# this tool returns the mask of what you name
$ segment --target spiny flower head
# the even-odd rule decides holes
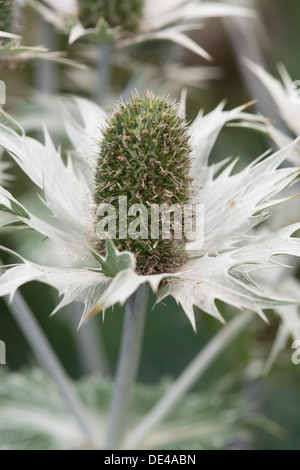
[[[95,27],[99,18],[104,18],[111,27],[115,27],[119,26],[126,31],[134,31],[138,28],[139,21],[142,15],[143,5],[143,0],[79,0],[79,15],[83,25],[87,28]]]
[[[97,205],[105,203],[112,204],[118,212],[119,196],[126,196],[129,207],[135,204],[142,204],[149,209],[152,205],[175,204],[183,205],[188,202],[190,195],[190,143],[185,120],[177,114],[177,106],[168,102],[164,98],[156,97],[148,91],[141,100],[135,93],[125,104],[120,103],[117,109],[107,122],[99,148],[99,154],[95,176],[95,201]],[[182,243],[173,239],[166,240],[161,238],[161,227],[159,239],[136,239],[116,240],[115,244],[119,250],[128,250],[136,255],[137,263],[138,272],[145,273],[165,272],[173,269],[183,263],[185,256]],[[174,229],[174,220],[171,220],[171,229]],[[150,219],[148,225],[150,233]]]
[[[55,27],[69,35],[69,45],[82,38],[98,42],[117,41],[118,48],[125,48],[150,41],[163,39],[180,45],[192,51],[207,60],[212,60],[211,56],[200,46],[190,38],[185,35],[184,31],[190,30],[191,24],[209,18],[232,16],[253,17],[253,12],[247,8],[213,2],[189,0],[66,0],[46,0],[47,7],[43,4],[42,9],[40,0],[30,0],[47,22],[53,23]]]
[[[170,295],[179,303],[196,330],[194,306],[222,321],[216,300],[240,309],[252,309],[265,319],[263,311],[281,305],[300,304],[299,295],[288,297],[269,294],[268,279],[257,280],[257,271],[274,266],[279,269],[274,256],[283,255],[300,256],[300,239],[294,236],[300,228],[300,222],[266,234],[254,229],[276,204],[281,204],[285,199],[276,196],[299,177],[300,168],[281,166],[298,144],[297,140],[272,155],[263,155],[242,170],[233,172],[237,161],[209,164],[209,155],[222,128],[227,122],[241,120],[260,122],[261,118],[244,112],[245,106],[224,112],[222,104],[206,115],[200,113],[189,127],[187,136],[184,120],[174,113],[175,108],[164,100],[148,94],[141,101],[135,95],[109,118],[100,107],[86,100],[76,98],[77,107],[82,118],[81,125],[74,117],[71,108],[63,107],[67,131],[76,151],[76,168],[69,157],[67,165],[45,129],[45,144],[26,136],[25,131],[11,117],[8,125],[0,125],[0,143],[44,194],[43,201],[53,217],[41,219],[30,211],[7,190],[0,186],[0,210],[12,215],[12,224],[31,228],[52,240],[67,254],[73,254],[75,261],[69,260],[66,267],[61,266],[61,252],[45,265],[34,263],[4,247],[0,248],[11,256],[17,257],[19,261],[8,268],[0,277],[0,296],[11,295],[22,285],[35,280],[55,287],[63,297],[53,313],[74,301],[84,303],[81,324],[97,313],[119,303],[123,304],[142,284],[149,283],[159,302]],[[170,268],[170,255],[178,256],[179,249],[173,244],[161,246],[157,256],[169,251],[165,272],[156,272],[151,250],[157,250],[157,245],[137,245],[137,240],[132,240],[132,252],[116,250],[114,242],[121,248],[122,240],[106,239],[106,258],[95,252],[95,202],[111,201],[125,192],[130,202],[159,202],[166,199],[205,207],[199,222],[202,227],[192,244],[188,233],[185,247],[189,259],[174,272]],[[99,142],[98,166],[95,176],[95,150],[91,145],[97,129],[102,129],[103,142]],[[153,275],[149,266],[143,265],[143,257],[149,252]],[[143,187],[139,177],[148,175]],[[151,166],[151,160],[161,163],[159,167]],[[185,109],[183,99],[179,111]],[[136,256],[139,260],[136,272]],[[96,184],[91,183],[92,174]],[[148,136],[152,129],[152,140]],[[128,178],[131,186],[125,184]]]
[[[0,0],[0,31],[12,33],[18,33],[20,28],[21,19],[20,14],[21,6],[18,0]]]

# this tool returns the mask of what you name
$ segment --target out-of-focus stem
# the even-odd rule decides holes
[[[147,436],[158,424],[162,422],[169,413],[174,407],[204,373],[211,364],[232,341],[248,324],[253,316],[252,312],[247,311],[230,321],[200,352],[172,385],[170,389],[163,397],[129,435],[124,444],[124,449],[134,449],[138,447],[140,443],[144,441]]]
[[[71,383],[53,349],[26,302],[21,293],[17,291],[12,302],[6,297],[5,300],[15,320],[21,329],[42,367],[46,369],[51,376],[57,387],[67,407],[74,417],[88,444],[94,447],[98,447],[99,443],[96,438],[86,413],[82,405],[78,399]]]
[[[98,47],[98,60],[97,67],[96,80],[94,88],[94,95],[93,97],[96,102],[103,105],[107,99],[107,95],[109,95],[110,88],[111,72],[112,66],[111,62],[112,48],[112,42],[103,42]]]
[[[122,341],[117,370],[116,379],[112,401],[108,428],[107,443],[107,449],[118,449],[122,448],[122,442],[128,409],[129,407],[131,392],[138,368],[142,347],[145,323],[147,311],[149,286],[143,284],[129,299],[126,305]]]
[[[36,63],[34,71],[35,73],[35,85],[38,91],[42,93],[52,94],[56,93],[59,89],[59,83],[58,64],[52,61],[42,60]],[[37,30],[37,35],[38,43],[46,46],[49,50],[53,51],[57,50],[57,37],[54,31],[54,27],[52,25],[41,19],[38,19]]]
[[[108,377],[110,374],[105,348],[104,346],[99,323],[99,317],[93,317],[88,323],[83,326],[74,334],[74,338],[78,354],[78,358],[80,362],[83,372],[86,374],[98,375],[100,377]],[[70,305],[71,314],[69,315],[72,331],[76,330],[82,314],[82,309],[81,305],[77,303],[74,303]]]

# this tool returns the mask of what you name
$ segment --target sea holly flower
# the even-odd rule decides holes
[[[94,198],[97,206],[110,204],[116,210],[118,222],[118,233],[121,229],[120,222],[121,210],[119,206],[119,199],[126,196],[126,204],[145,212],[148,220],[140,226],[145,233],[137,239],[125,235],[124,239],[115,239],[115,246],[121,251],[127,250],[134,253],[137,261],[136,269],[141,273],[150,274],[157,272],[164,272],[181,265],[186,258],[182,244],[178,238],[176,244],[171,237],[163,238],[162,227],[158,226],[157,237],[151,230],[153,222],[153,212],[148,216],[148,209],[166,204],[176,202],[178,210],[190,200],[190,161],[191,145],[187,127],[183,118],[178,115],[176,106],[148,92],[141,101],[137,95],[133,95],[126,105],[120,104],[118,109],[107,123],[100,145],[95,175],[95,191]],[[184,226],[183,220],[178,220],[175,228],[175,218],[170,223],[170,230],[179,229],[181,236]]]
[[[49,60],[70,65],[78,65],[73,61],[63,58],[64,54],[60,52],[50,52],[46,47],[36,46],[30,47],[22,44],[22,37],[19,35],[23,26],[24,20],[21,12],[24,2],[19,0],[2,0],[0,4],[0,69],[11,68],[15,68],[20,64],[32,59],[38,59]]]
[[[20,38],[18,34],[21,30],[22,20],[21,9],[23,5],[19,0],[2,0],[0,7],[0,62],[3,58],[2,56],[9,56],[11,52],[13,46],[17,44]]]
[[[300,80],[293,81],[282,63],[279,67],[281,81],[277,80],[267,72],[260,66],[249,60],[245,60],[245,64],[259,79],[266,88],[275,103],[279,116],[279,120],[284,122],[287,128],[285,133],[273,123],[265,123],[265,125],[260,125],[259,129],[267,133],[270,138],[275,142],[278,147],[283,147],[300,135]],[[300,149],[299,145],[294,152],[289,156],[289,160],[296,165],[300,165]]]
[[[53,217],[48,220],[37,217],[3,187],[0,191],[0,208],[14,216],[15,220],[51,239],[76,260],[72,266],[63,269],[59,263],[47,266],[34,263],[2,246],[7,253],[18,257],[19,262],[9,267],[0,278],[0,295],[12,295],[24,283],[37,280],[55,287],[63,297],[55,311],[73,301],[81,302],[85,306],[81,322],[117,303],[123,303],[143,284],[148,283],[157,294],[157,302],[171,294],[182,307],[195,329],[194,306],[221,320],[221,315],[215,303],[218,299],[239,309],[251,309],[264,317],[263,310],[283,304],[297,304],[299,299],[269,295],[252,281],[251,274],[259,269],[275,265],[273,257],[280,254],[300,256],[300,241],[293,236],[300,227],[300,222],[266,236],[256,236],[254,229],[269,213],[270,208],[289,198],[277,199],[276,195],[299,177],[299,168],[279,168],[296,146],[297,141],[269,156],[263,155],[242,171],[233,174],[236,162],[226,159],[222,162],[209,165],[209,155],[221,129],[228,122],[234,120],[256,120],[257,118],[245,112],[246,105],[226,112],[223,103],[204,117],[201,112],[189,127],[184,118],[184,99],[178,107],[163,98],[157,98],[148,92],[142,99],[134,93],[128,102],[118,104],[113,113],[107,116],[101,108],[86,100],[74,98],[82,119],[81,125],[64,105],[64,116],[67,132],[75,150],[65,163],[46,129],[44,144],[26,136],[24,130],[11,118],[7,117],[8,123],[0,125],[0,143],[43,194],[43,202]],[[204,239],[191,241],[182,239],[180,248],[181,258],[177,256],[177,240],[164,244],[162,239],[158,250],[152,240],[130,240],[125,247],[121,242],[108,239],[100,244],[96,236],[97,218],[97,204],[108,198],[111,205],[120,194],[141,200],[145,205],[157,196],[159,204],[169,197],[169,203],[178,202],[204,205]],[[161,264],[165,269],[153,269]],[[144,260],[148,256],[149,260],[147,267]]]
[[[195,23],[211,17],[238,16],[253,16],[253,12],[245,8],[213,2],[204,2],[197,0],[170,0],[162,2],[157,0],[125,0],[121,2],[116,0],[98,0],[94,1],[74,0],[68,0],[68,9],[63,2],[55,0],[47,0],[43,3],[36,0],[30,0],[30,4],[43,15],[46,20],[52,23],[59,29],[69,34],[69,42],[72,43],[83,37],[96,41],[118,40],[118,47],[125,47],[151,40],[169,40],[189,49],[207,59],[211,59],[210,55],[196,43],[184,34],[184,32],[195,28]]]
[[[126,31],[135,31],[137,28],[143,12],[144,0],[127,0],[120,2],[117,0],[112,0],[109,2],[101,0],[91,1],[78,0],[79,16],[84,27],[89,28],[93,28],[97,25],[99,18],[103,18],[111,27],[118,27],[122,24],[122,29]]]
[[[4,31],[15,34],[20,32],[21,24],[22,20],[21,11],[23,4],[18,0],[1,0],[0,17],[0,31]]]

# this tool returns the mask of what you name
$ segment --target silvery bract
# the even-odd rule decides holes
[[[292,142],[294,138],[300,135],[300,104],[299,81],[293,81],[290,77],[285,67],[281,64],[278,68],[281,80],[277,80],[259,65],[247,59],[245,64],[257,77],[266,88],[274,102],[276,106],[278,114],[278,118],[277,122],[267,121],[259,123],[250,122],[246,123],[246,127],[252,127],[267,134],[275,143],[279,148],[283,148]],[[271,368],[280,352],[286,347],[291,336],[295,340],[299,339],[300,329],[300,321],[299,308],[295,305],[290,306],[279,306],[274,308],[281,320],[275,340],[268,359],[265,366],[265,372]],[[292,260],[289,256],[280,261],[285,265],[295,267],[288,272],[283,267],[267,272],[268,290],[272,295],[277,294],[296,297],[299,292],[299,281],[294,275],[295,270],[299,269],[299,260]],[[290,204],[289,211],[276,210],[274,216],[267,223],[270,234],[284,224],[292,223],[299,220],[299,202],[297,196]],[[288,160],[295,165],[300,165],[300,149],[299,143],[287,157]],[[299,184],[293,191],[289,190],[290,197],[299,192]],[[286,127],[285,131],[282,130],[282,120]]]
[[[3,161],[2,160],[1,151],[0,153],[0,185],[3,186],[7,185],[7,183],[13,179],[12,174],[11,176],[8,172],[9,168],[11,168],[11,164],[9,162]]]
[[[293,81],[285,68],[282,64],[278,67],[281,81],[276,79],[257,64],[251,61],[247,60],[246,65],[259,79],[266,88],[274,102],[276,106],[278,114],[278,122],[255,123],[255,127],[264,132],[273,140],[278,147],[282,148],[292,142],[293,138],[300,135],[300,104],[299,81]],[[281,322],[269,357],[265,367],[265,371],[270,370],[280,352],[286,347],[291,336],[295,340],[299,339],[300,329],[300,318],[299,309],[296,305],[292,306],[276,307],[276,311],[281,318]],[[293,265],[295,269],[291,270],[289,274],[282,268],[268,274],[270,292],[280,292],[281,295],[287,295],[294,296],[298,295],[300,286],[298,280],[293,274],[299,267],[299,260],[287,259],[283,261],[287,265]],[[276,211],[274,218],[269,221],[269,229],[272,230],[283,223],[290,223],[299,218],[299,203],[298,198],[295,198],[289,211]],[[300,160],[300,149],[299,144],[288,157],[288,160],[294,164],[299,166]],[[285,131],[277,125],[283,122],[286,127]],[[299,184],[296,189],[296,193],[299,193]],[[250,127],[254,123],[249,123]]]
[[[262,268],[276,266],[274,256],[281,254],[300,256],[300,240],[292,236],[300,227],[300,223],[285,227],[266,236],[257,234],[254,229],[268,214],[271,207],[284,202],[287,198],[277,198],[277,194],[296,180],[300,170],[294,167],[279,168],[295,148],[297,141],[293,142],[281,150],[269,156],[263,155],[243,170],[232,174],[236,164],[227,159],[220,163],[209,165],[209,155],[222,127],[230,120],[257,119],[244,112],[244,106],[225,112],[222,104],[204,117],[201,112],[188,128],[192,144],[190,176],[192,180],[193,203],[201,202],[205,209],[205,230],[203,247],[198,251],[189,252],[190,259],[174,274],[167,272],[155,275],[138,275],[135,271],[135,260],[132,253],[117,251],[112,241],[107,242],[107,259],[95,255],[91,241],[95,235],[95,214],[93,178],[95,157],[94,142],[101,140],[101,129],[106,119],[105,112],[93,103],[75,97],[75,101],[82,118],[83,125],[79,124],[64,106],[66,130],[75,150],[75,161],[69,155],[66,165],[60,153],[55,147],[48,132],[44,130],[45,144],[25,135],[21,127],[11,119],[11,125],[0,124],[0,144],[6,149],[32,181],[44,194],[43,202],[52,215],[50,221],[43,220],[30,212],[5,189],[1,188],[0,197],[1,209],[11,214],[15,220],[53,240],[64,252],[74,256],[74,265],[67,268],[61,268],[59,261],[51,267],[34,263],[5,248],[6,252],[19,258],[19,262],[7,269],[0,279],[0,295],[13,295],[20,286],[29,281],[37,280],[55,287],[63,297],[54,312],[73,301],[84,303],[83,322],[92,314],[105,309],[117,303],[123,304],[142,283],[149,283],[160,301],[171,294],[182,306],[195,329],[194,306],[221,320],[221,316],[215,302],[218,299],[239,309],[252,309],[264,318],[263,310],[286,304],[296,304],[300,302],[300,298],[284,298],[266,293],[263,281],[258,287],[251,279],[252,273]],[[184,114],[184,99],[177,111]]]
[[[10,63],[15,67],[19,63],[23,63],[30,60],[38,60],[36,59],[54,61],[68,65],[79,66],[76,62],[63,57],[64,54],[60,52],[52,52],[47,48],[39,46],[26,46],[22,44],[22,37],[11,33],[0,31],[0,67],[10,67]]]
[[[251,61],[247,60],[246,65],[260,80],[266,88],[274,101],[278,112],[278,121],[283,120],[288,129],[284,132],[278,128],[276,123],[267,123],[264,125],[258,125],[259,129],[267,133],[272,140],[281,148],[285,146],[292,141],[294,137],[300,136],[300,84],[299,80],[293,81],[282,63],[279,68],[282,83],[273,77],[260,66]],[[300,163],[300,148],[299,146],[289,155],[289,161],[298,166]]]

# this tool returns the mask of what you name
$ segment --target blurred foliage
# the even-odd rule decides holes
[[[172,411],[164,422],[149,434],[139,446],[144,449],[210,449],[243,448],[248,445],[251,435],[250,430],[268,427],[276,429],[275,425],[257,413],[244,388],[239,391],[235,390],[236,380],[232,375],[214,383],[211,391],[189,394],[184,397]],[[87,448],[85,442],[61,400],[55,388],[47,376],[37,370],[21,374],[0,374],[0,449],[19,450],[59,449],[72,450]],[[112,387],[110,382],[92,378],[80,380],[76,385],[77,391],[92,421],[100,445],[104,442],[107,413],[110,404]],[[130,417],[127,424],[129,430],[142,419],[173,384],[168,381],[164,381],[155,386],[137,385],[133,391]]]

